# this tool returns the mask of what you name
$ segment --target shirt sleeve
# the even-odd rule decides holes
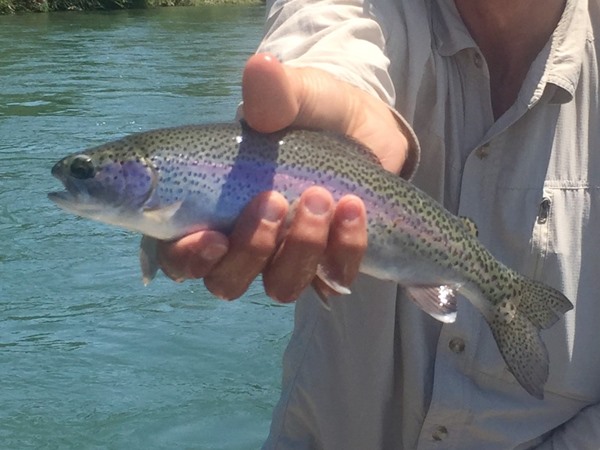
[[[535,448],[538,450],[568,450],[591,449],[596,449],[600,448],[600,404],[595,404],[587,407],[582,410],[570,420],[553,431],[548,438],[541,444]]]
[[[417,139],[412,129],[404,118],[394,110],[395,98],[394,85],[388,70],[390,63],[387,53],[385,32],[372,3],[356,0],[332,3],[324,0],[277,0],[268,2],[268,10],[265,36],[257,51],[272,53],[281,61],[290,66],[318,68],[379,98],[389,105],[409,143],[408,159],[401,175],[409,178],[416,168],[420,151]]]

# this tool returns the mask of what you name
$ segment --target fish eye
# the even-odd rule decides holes
[[[95,169],[92,160],[89,156],[85,155],[77,155],[72,161],[69,168],[71,175],[76,178],[81,179],[87,179],[92,178],[95,174]]]

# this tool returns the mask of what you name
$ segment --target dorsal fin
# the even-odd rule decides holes
[[[476,223],[471,219],[467,217],[458,217],[461,221],[463,226],[472,236],[477,238],[478,236],[478,229]]]

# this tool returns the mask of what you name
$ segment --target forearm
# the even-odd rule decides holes
[[[332,113],[332,106],[339,102],[340,95],[350,100],[359,99],[346,108],[356,111],[345,116],[362,123],[376,122],[382,131],[388,126],[401,130],[402,137],[391,138],[384,132],[379,132],[380,142],[373,142],[374,132],[367,141],[354,133],[348,133],[361,140],[378,155],[387,169],[401,174],[404,178],[410,178],[416,169],[420,153],[417,138],[406,120],[394,110],[395,98],[394,85],[388,71],[389,67],[388,50],[381,13],[376,13],[382,5],[390,5],[385,0],[367,5],[362,1],[352,1],[341,4],[319,1],[310,2],[294,0],[281,0],[270,4],[265,37],[257,52],[269,52],[285,63],[286,67],[300,70],[325,72],[336,80],[348,85],[347,91],[354,89],[360,91],[356,96],[352,91],[342,95],[339,87],[320,88],[321,95],[329,92],[338,97],[332,100],[322,95],[317,108],[323,117],[319,122],[320,127],[346,133],[351,127],[341,130],[329,122],[339,120],[340,114]],[[395,166],[388,161],[397,160],[395,151],[404,154],[402,166]],[[385,108],[373,104],[372,99],[377,99]],[[320,83],[326,82],[326,77],[321,77]]]
[[[330,2],[297,0],[279,0],[268,3],[269,9],[264,40],[260,45],[258,51],[271,53],[288,65],[319,68],[378,97],[389,105],[394,105],[394,88],[388,72],[389,60],[386,55],[384,34],[379,22],[367,11],[364,2],[359,0],[348,1],[341,4],[334,4]]]

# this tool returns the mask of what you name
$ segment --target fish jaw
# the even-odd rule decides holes
[[[96,218],[102,215],[102,212],[107,206],[96,202],[90,201],[89,197],[84,199],[85,195],[75,195],[68,191],[58,191],[56,192],[51,192],[47,195],[49,199],[62,209],[70,213],[95,220],[101,220]]]
[[[48,198],[64,210],[78,216],[138,232],[157,239],[166,240],[171,240],[192,232],[207,228],[201,224],[191,227],[179,224],[174,217],[183,204],[180,202],[159,208],[148,209],[142,208],[132,209],[126,206],[120,206],[116,207],[108,203],[99,202],[84,194],[75,195],[68,191],[48,193]]]
[[[60,192],[52,192],[47,195],[49,199],[62,209],[70,213],[84,218],[109,224],[136,231],[140,231],[139,226],[141,215],[139,212],[131,211],[120,208],[116,208],[109,204],[95,201],[88,196],[82,195],[74,195],[70,192],[66,191]]]

